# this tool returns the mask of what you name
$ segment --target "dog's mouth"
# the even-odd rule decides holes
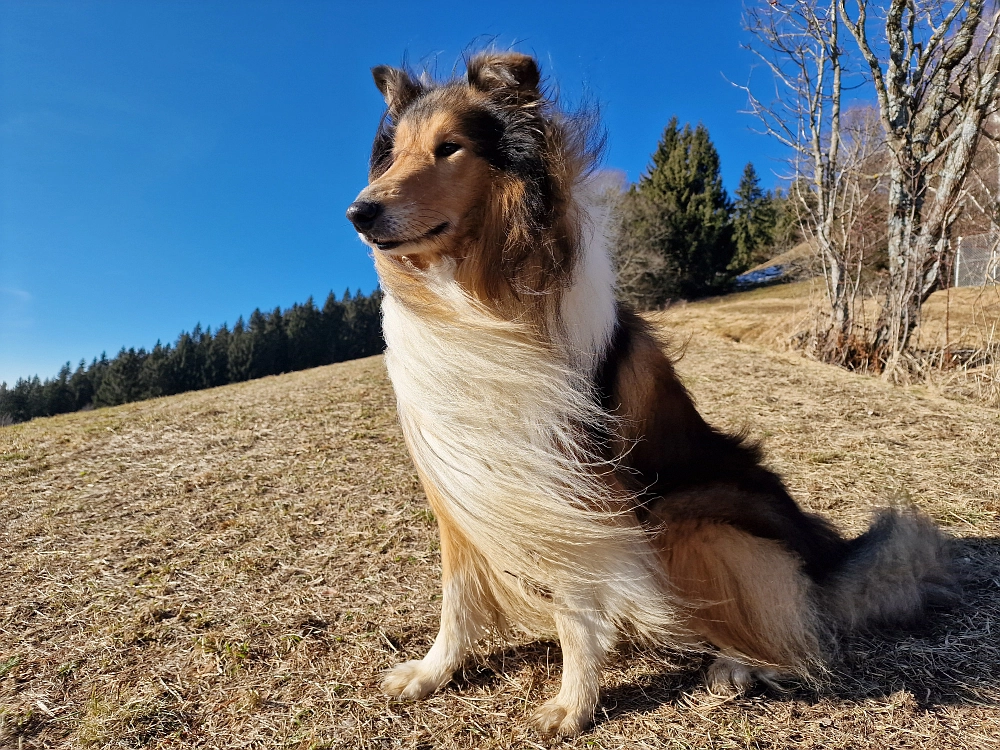
[[[404,245],[416,243],[442,234],[449,226],[448,222],[443,222],[424,234],[417,237],[403,240],[390,240],[382,241],[374,239],[371,240],[379,250],[386,251],[395,249]]]

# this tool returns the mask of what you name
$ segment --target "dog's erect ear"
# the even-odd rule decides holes
[[[536,61],[532,57],[518,53],[482,53],[469,60],[467,67],[468,82],[472,87],[488,93],[505,92],[537,97],[539,93],[540,72]]]
[[[420,82],[414,79],[404,70],[383,65],[372,68],[372,74],[376,85],[384,97],[390,113],[395,118],[399,116],[424,90]]]

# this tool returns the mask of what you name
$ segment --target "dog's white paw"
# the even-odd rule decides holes
[[[593,711],[576,707],[564,705],[557,697],[543,704],[531,717],[530,722],[544,738],[560,737],[565,738],[573,737],[579,734],[592,722]]]
[[[422,699],[440,687],[448,681],[450,675],[441,675],[439,671],[428,666],[425,660],[412,660],[400,664],[387,671],[384,675],[381,684],[382,691],[391,696],[403,699],[414,700]]]
[[[752,666],[733,658],[725,656],[720,656],[709,666],[706,676],[706,681],[709,691],[718,695],[729,695],[743,693],[755,683],[759,681],[780,689],[776,681],[780,676],[776,670],[764,667]]]

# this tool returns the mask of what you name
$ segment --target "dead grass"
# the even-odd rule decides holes
[[[822,278],[775,285],[690,303],[680,303],[670,309],[669,317],[677,325],[718,334],[731,340],[760,343],[778,349],[788,349],[790,336],[809,327],[812,315],[824,306]],[[924,349],[961,348],[985,348],[1000,343],[1000,285],[980,287],[967,287],[935,292],[923,306],[921,324],[913,334],[914,346]],[[859,300],[857,313],[864,323],[873,324],[878,310],[876,299]]]
[[[1000,285],[965,287],[935,292],[926,302],[922,311],[922,324],[915,333],[917,347],[937,349],[952,346],[978,348],[982,349],[1000,344]]]
[[[821,279],[810,279],[805,281],[775,285],[694,302],[681,302],[669,308],[667,312],[651,313],[651,319],[661,322],[668,321],[680,334],[681,338],[698,333],[717,335],[734,342],[758,343],[777,350],[787,350],[792,336],[809,325],[812,316],[822,302]]]
[[[920,384],[942,395],[969,402],[1000,408],[1000,285],[940,291],[931,296],[923,308],[921,325],[914,331],[912,341],[916,353],[905,358],[904,365],[893,373],[893,382],[909,385]],[[812,331],[824,308],[822,279],[814,279],[767,287],[672,307],[667,315],[654,313],[654,319],[671,321],[686,331],[719,335],[732,341],[760,344],[776,351],[787,351],[795,348],[797,338]],[[871,329],[875,324],[879,306],[875,298],[858,299],[856,326]]]
[[[436,633],[440,570],[435,526],[404,450],[380,357],[197,393],[0,428],[0,747],[50,748],[518,748],[543,746],[524,726],[524,715],[558,689],[559,651],[553,643],[520,643],[484,652],[454,684],[422,704],[392,703],[376,690],[378,673],[398,660],[422,655]],[[805,506],[828,513],[846,530],[858,531],[874,504],[908,494],[954,534],[967,600],[958,611],[934,616],[920,632],[856,638],[846,649],[828,692],[819,695],[800,689],[718,702],[700,687],[697,658],[624,649],[605,675],[603,708],[595,730],[566,746],[614,748],[990,748],[1000,735],[1000,411],[947,399],[925,388],[900,388],[713,333],[709,315],[692,314],[693,305],[667,313],[665,324],[688,348],[679,368],[708,417],[727,428],[749,426]],[[750,296],[718,305],[719,320],[748,315]],[[780,295],[766,302],[769,310],[794,310],[802,301]],[[761,324],[748,339],[762,341],[778,334]]]

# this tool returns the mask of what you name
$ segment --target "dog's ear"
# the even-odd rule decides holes
[[[518,53],[509,52],[505,53],[485,53],[477,55],[467,62],[467,76],[469,84],[476,89],[489,93],[511,93],[532,98],[539,96],[540,71],[534,58]]]
[[[372,75],[377,87],[384,97],[391,116],[395,119],[417,98],[425,91],[420,82],[414,79],[404,70],[383,65],[372,68]]]

